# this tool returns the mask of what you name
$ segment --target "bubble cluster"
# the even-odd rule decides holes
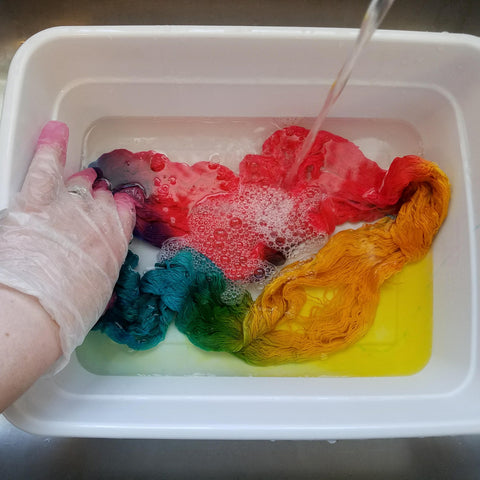
[[[184,237],[171,237],[164,242],[162,246],[159,250],[157,254],[157,263],[161,263],[172,258],[183,249],[189,247]]]
[[[191,247],[186,237],[173,237],[164,242],[157,255],[157,264],[161,264],[172,259],[181,251]],[[246,285],[240,282],[236,282],[226,277],[226,287],[221,296],[221,301],[228,305],[236,305],[243,297],[245,293]],[[194,271],[202,273],[208,278],[217,275],[220,270],[218,266],[213,261],[206,261],[205,256],[193,249],[191,250],[192,258],[192,267]]]
[[[190,233],[184,238],[188,244],[208,257],[224,271],[228,278],[262,284],[270,278],[282,264],[294,254],[298,254],[299,245],[312,240],[320,235],[312,226],[306,213],[318,202],[318,195],[297,198],[282,189],[252,184],[242,184],[237,192],[222,195],[210,196],[193,207],[188,218]],[[321,241],[316,243],[324,244],[324,236],[320,233]]]
[[[245,287],[232,281],[228,281],[227,286],[223,293],[222,292],[221,298],[222,302],[228,305],[235,305],[239,304],[245,293]]]
[[[316,255],[320,249],[324,247],[328,240],[329,236],[325,234],[320,234],[308,239],[304,242],[297,245],[291,249],[287,258],[286,264],[295,262],[296,261],[305,261],[310,259]]]

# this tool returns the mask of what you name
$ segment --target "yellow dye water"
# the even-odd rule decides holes
[[[433,271],[432,252],[422,260],[407,266],[383,285],[375,322],[365,337],[348,349],[331,355],[325,359],[317,361],[268,367],[256,367],[248,365],[229,354],[203,351],[192,344],[171,325],[165,341],[155,348],[147,351],[133,351],[112,341],[105,335],[98,332],[91,332],[82,346],[77,349],[77,359],[86,370],[98,375],[204,375],[227,376],[389,376],[411,375],[418,372],[427,364],[431,354],[433,313]],[[315,303],[315,290],[309,289],[309,301],[305,308],[311,308]]]

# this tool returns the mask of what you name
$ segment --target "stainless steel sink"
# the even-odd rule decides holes
[[[480,478],[480,435],[473,436],[409,439],[333,441],[195,441],[50,438],[35,436],[19,431],[0,416],[0,479],[87,478],[143,479],[158,478],[232,479],[236,478],[315,479],[473,479]],[[0,106],[9,64],[16,50],[26,38],[45,28],[60,25],[181,24],[326,26],[331,27],[357,27],[369,0],[95,0],[46,0],[42,2],[26,0],[0,0]],[[480,36],[480,2],[473,0],[397,0],[382,27],[396,29],[461,32]]]

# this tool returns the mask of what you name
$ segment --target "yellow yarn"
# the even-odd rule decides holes
[[[380,286],[407,263],[417,261],[425,256],[446,216],[450,197],[450,187],[447,176],[435,164],[414,156],[395,160],[403,162],[401,177],[412,179],[402,196],[401,204],[396,218],[386,217],[373,224],[365,225],[358,229],[345,230],[334,235],[323,249],[310,261],[298,262],[284,268],[279,275],[267,285],[243,321],[244,347],[235,354],[251,364],[268,365],[317,359],[346,348],[364,336],[372,324],[378,304]],[[309,286],[320,288],[323,294],[317,305],[306,314],[301,311],[307,300],[306,290]]]

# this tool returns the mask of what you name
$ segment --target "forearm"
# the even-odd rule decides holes
[[[58,333],[58,326],[47,313],[36,299],[0,284],[0,413],[31,386],[36,380],[50,368],[61,355],[61,351]]]
[[[53,366],[58,370],[66,365],[73,351],[84,339],[107,305],[122,263],[125,258],[135,222],[135,202],[125,193],[111,193],[107,182],[97,182],[98,173],[91,167],[65,180],[63,176],[67,149],[68,127],[60,122],[48,122],[42,130],[33,158],[21,190],[13,199],[8,209],[0,215],[0,412],[32,385],[34,381]],[[29,292],[31,296],[19,292]]]

